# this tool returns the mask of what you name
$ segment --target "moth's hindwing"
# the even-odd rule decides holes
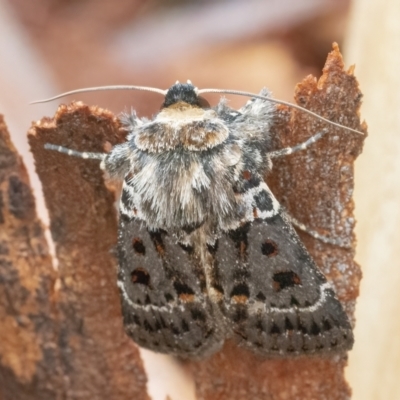
[[[155,351],[187,357],[205,356],[218,350],[223,344],[223,334],[219,325],[220,318],[216,317],[214,307],[208,296],[202,267],[191,247],[177,244],[175,240],[164,231],[149,232],[141,221],[121,215],[119,230],[119,241],[118,245],[119,261],[118,283],[122,297],[122,307],[125,329],[137,344]]]
[[[353,342],[353,334],[348,318],[329,283],[321,273],[283,213],[279,211],[276,215],[270,218],[257,218],[220,238],[216,258],[219,274],[224,291],[224,313],[231,320],[233,334],[246,346],[261,354],[272,355],[311,354],[317,352],[342,351],[351,349]]]

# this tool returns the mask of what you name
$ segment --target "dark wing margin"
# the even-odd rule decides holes
[[[173,238],[163,231],[149,232],[142,222],[134,218],[130,219],[122,214],[120,218],[118,246],[119,269],[118,274],[118,284],[121,294],[123,319],[126,332],[139,345],[157,352],[172,354],[183,357],[203,357],[218,350],[223,344],[224,334],[214,314],[214,307],[206,294],[202,267],[193,255],[193,248],[177,244]]]
[[[237,337],[242,345],[267,356],[278,355],[282,356],[345,351],[351,349],[353,342],[352,329],[348,318],[330,285],[320,271],[300,240],[297,234],[280,210],[274,217],[266,219],[257,218],[235,230],[227,232],[220,240],[216,257],[221,284],[224,289],[223,313],[232,321],[232,334]]]

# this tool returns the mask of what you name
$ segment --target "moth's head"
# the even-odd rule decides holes
[[[162,104],[162,108],[166,108],[178,103],[182,102],[192,106],[205,108],[209,106],[208,102],[203,98],[197,95],[198,90],[189,80],[188,83],[181,83],[177,82],[172,86],[168,90],[165,96],[164,103]]]
[[[219,145],[225,141],[229,135],[229,130],[225,123],[203,98],[199,96],[197,88],[189,81],[184,84],[178,82],[171,86],[166,93],[164,102],[160,111],[153,120],[139,126],[135,133],[134,140],[137,149],[151,153],[161,153],[177,149],[191,152],[196,151],[204,151]]]

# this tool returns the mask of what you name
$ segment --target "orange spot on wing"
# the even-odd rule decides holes
[[[233,296],[232,299],[235,302],[240,304],[244,304],[247,303],[248,299],[248,297],[244,295],[235,295],[237,296]]]
[[[186,303],[193,302],[195,299],[195,295],[193,294],[183,293],[179,295],[179,299],[184,302],[188,302]]]

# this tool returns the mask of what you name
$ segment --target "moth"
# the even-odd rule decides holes
[[[78,157],[100,160],[102,168],[112,177],[124,181],[119,206],[118,261],[118,277],[125,331],[139,345],[155,351],[184,357],[203,358],[219,350],[227,338],[235,338],[240,345],[264,356],[291,356],[341,352],[351,349],[354,340],[351,325],[331,285],[322,274],[296,233],[293,224],[308,230],[284,212],[263,178],[272,168],[272,159],[305,149],[325,134],[326,130],[316,133],[305,142],[291,148],[273,151],[270,133],[276,111],[268,90],[254,96],[239,110],[231,109],[223,98],[215,107],[210,107],[199,94],[210,90],[198,91],[188,80],[187,84],[176,83],[166,91],[145,88],[165,95],[161,111],[150,120],[137,117],[134,112],[123,116],[122,122],[128,133],[126,142],[114,146],[109,153],[85,153],[47,143],[45,148]],[[309,231],[315,237],[328,241],[315,232]],[[223,92],[241,94],[232,90]]]

